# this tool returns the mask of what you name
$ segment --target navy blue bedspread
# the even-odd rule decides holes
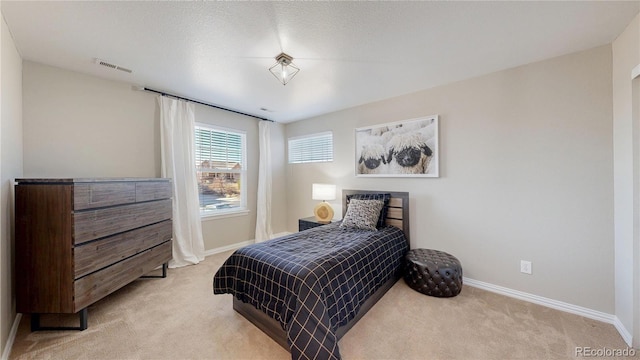
[[[402,259],[408,248],[403,232],[397,228],[388,226],[377,231],[368,231],[340,227],[338,222],[241,248],[231,255],[216,273],[213,280],[214,294],[230,293],[243,302],[251,304],[279,322],[286,331],[293,359],[341,359],[335,333],[338,328],[354,318],[364,301],[401,268]]]

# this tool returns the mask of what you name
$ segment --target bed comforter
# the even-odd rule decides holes
[[[293,359],[340,359],[336,335],[337,329],[355,317],[360,307],[381,285],[400,271],[402,259],[408,248],[403,232],[397,228],[388,226],[377,231],[369,231],[340,227],[338,222],[241,248],[231,255],[216,273],[213,280],[213,289],[215,294],[229,293],[244,302],[251,304],[279,322],[285,330]]]

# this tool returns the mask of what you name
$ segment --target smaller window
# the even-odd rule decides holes
[[[330,162],[333,161],[333,139],[332,132],[324,132],[310,135],[288,138],[288,163]]]

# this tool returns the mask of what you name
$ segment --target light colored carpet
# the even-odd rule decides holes
[[[84,331],[47,331],[30,333],[28,315],[23,316],[12,351],[10,359],[288,359],[291,355],[232,309],[230,295],[212,295],[212,276],[231,252],[209,256],[199,265],[170,270],[167,279],[140,279],[95,304],[89,308],[89,328]],[[466,286],[458,297],[442,299],[426,296],[412,290],[401,279],[344,337],[339,344],[343,359],[554,359],[575,358],[575,347],[589,347],[593,349],[625,349],[626,345],[612,325],[592,320]],[[77,326],[77,316],[42,315],[42,325]]]

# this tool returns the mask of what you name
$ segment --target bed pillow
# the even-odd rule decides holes
[[[347,204],[349,204],[351,199],[372,200],[383,200],[383,207],[380,213],[377,223],[377,228],[381,228],[381,227],[385,226],[385,222],[387,215],[388,209],[388,205],[390,200],[391,194],[389,193],[364,193],[358,194],[347,195]]]
[[[351,199],[348,206],[345,216],[340,226],[343,227],[349,227],[366,230],[372,230],[377,231],[377,222],[383,206],[384,204],[382,200],[371,200]]]

